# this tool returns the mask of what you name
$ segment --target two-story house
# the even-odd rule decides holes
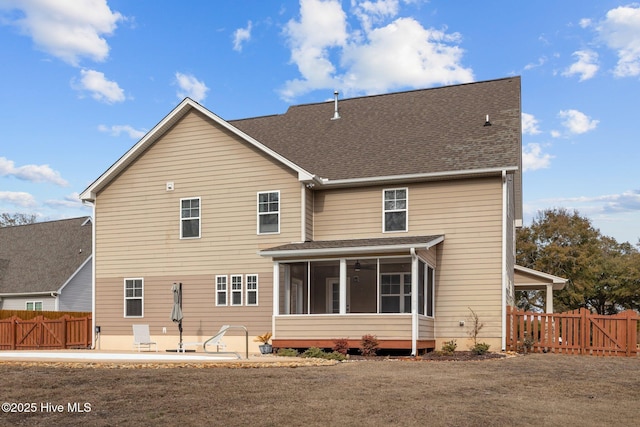
[[[184,340],[201,342],[225,324],[245,325],[252,336],[272,331],[274,347],[331,347],[335,338],[347,338],[355,348],[364,334],[376,335],[382,347],[404,349],[415,353],[455,338],[462,349],[467,339],[470,308],[484,324],[480,338],[496,350],[504,347],[506,306],[514,302],[514,234],[522,219],[522,189],[520,77],[444,87],[338,100],[290,107],[285,114],[227,121],[187,98],[83,192],[81,198],[95,207],[95,323],[101,327],[101,348],[131,348],[131,324],[146,323],[161,348],[176,348],[179,330],[171,323],[172,283],[183,283]],[[243,349],[244,337],[232,337],[229,346]]]

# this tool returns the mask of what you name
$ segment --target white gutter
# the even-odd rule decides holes
[[[354,255],[370,253],[379,253],[400,251],[404,250],[409,251],[412,249],[428,249],[444,241],[444,236],[439,236],[422,245],[416,245],[415,243],[394,245],[363,246],[359,247],[333,248],[303,249],[299,250],[267,250],[259,251],[258,254],[262,256],[279,257],[315,256],[328,255]]]
[[[343,186],[361,184],[379,184],[400,181],[422,180],[432,178],[464,177],[468,176],[494,174],[499,174],[505,171],[517,171],[518,167],[504,167],[500,168],[492,168],[468,170],[459,170],[430,173],[410,174],[386,176],[380,176],[359,178],[339,179],[332,180],[325,178],[320,178],[320,183],[324,186]]]

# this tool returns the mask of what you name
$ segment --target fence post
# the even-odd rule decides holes
[[[587,354],[588,342],[590,336],[589,332],[590,328],[590,324],[588,323],[587,312],[587,308],[580,308],[581,319],[582,325],[581,341],[580,350],[579,350],[581,354]]]

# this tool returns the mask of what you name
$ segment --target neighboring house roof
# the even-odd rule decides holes
[[[438,244],[444,240],[444,235],[435,235],[433,236],[421,236],[378,238],[319,241],[310,241],[299,243],[294,243],[282,245],[260,251],[260,255],[277,257],[280,256],[310,256],[326,254],[361,254],[369,252],[381,253],[386,252],[396,252],[401,250],[420,249],[427,249]]]
[[[516,289],[521,290],[541,290],[546,288],[546,284],[552,285],[553,290],[559,290],[563,289],[568,279],[535,270],[525,267],[516,265],[514,268],[515,273],[514,282]]]
[[[0,228],[0,296],[21,295],[58,292],[92,255],[92,229],[90,216],[71,219],[36,223],[27,225],[4,227]]]
[[[334,101],[293,106],[284,114],[229,121],[224,120],[192,100],[186,99],[81,194],[82,200],[94,200],[98,192],[120,173],[189,111],[196,110],[273,158],[297,171],[300,180],[321,185],[348,185],[497,174],[507,170],[515,174],[516,218],[521,218],[521,132],[520,77],[510,77],[503,79],[339,100],[338,109],[340,118],[334,120]],[[492,126],[484,126],[487,115]]]

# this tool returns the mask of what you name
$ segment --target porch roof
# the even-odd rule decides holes
[[[444,235],[433,235],[429,236],[394,237],[384,238],[350,239],[343,240],[309,241],[298,243],[292,243],[278,246],[260,251],[259,252],[260,256],[281,257],[304,256],[335,255],[359,255],[367,253],[380,253],[404,251],[408,251],[413,248],[416,249],[427,249],[438,244],[444,240]]]
[[[568,279],[535,270],[521,266],[515,264],[514,269],[514,285],[517,290],[545,290],[547,285],[552,285],[553,290],[559,290],[563,289]]]

